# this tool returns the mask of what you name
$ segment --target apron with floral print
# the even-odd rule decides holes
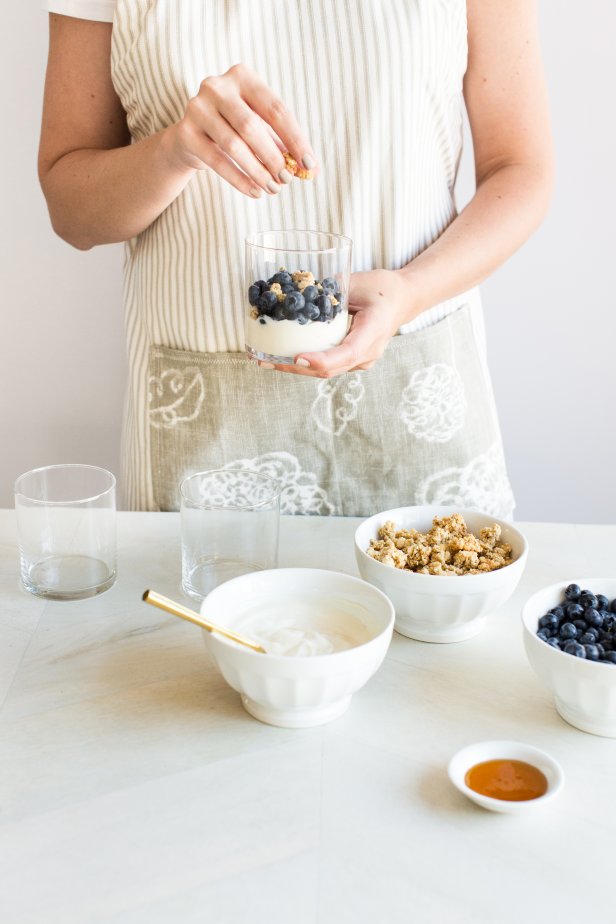
[[[314,182],[295,181],[277,195],[256,201],[239,194],[210,170],[199,171],[152,225],[126,245],[125,302],[130,375],[124,430],[124,492],[129,508],[177,510],[180,478],[199,469],[238,468],[269,472],[281,482],[283,513],[365,515],[397,505],[439,503],[479,508],[501,517],[511,516],[513,505],[485,356],[481,307],[476,289],[431,308],[401,330],[372,369],[321,380],[265,370],[248,362],[244,353],[244,237],[256,231],[279,228],[310,228],[341,233],[353,238],[353,271],[402,266],[431,244],[455,218],[454,187],[461,148],[463,103],[462,88],[467,59],[466,0],[118,0],[112,35],[112,75],[134,141],[140,141],[178,121],[206,75],[220,74],[239,61],[255,70],[297,116],[318,153],[322,169]]]

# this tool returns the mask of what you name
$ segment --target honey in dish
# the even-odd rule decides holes
[[[536,767],[523,761],[497,759],[479,763],[470,768],[465,775],[465,783],[472,790],[482,795],[497,799],[509,801],[526,801],[538,798],[547,792],[548,783],[544,774]]]

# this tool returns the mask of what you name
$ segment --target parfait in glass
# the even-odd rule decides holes
[[[352,243],[350,239],[333,233],[302,230],[260,232],[246,239],[246,306],[245,335],[246,351],[251,359],[279,364],[293,364],[298,353],[325,351],[340,344],[348,330],[348,298]]]

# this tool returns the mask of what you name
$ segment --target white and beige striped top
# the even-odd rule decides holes
[[[131,508],[152,509],[147,412],[149,347],[153,344],[201,352],[240,351],[244,349],[243,244],[246,234],[272,228],[311,228],[344,233],[354,241],[353,270],[403,266],[435,240],[455,217],[454,188],[462,141],[462,83],[467,61],[466,0],[129,0],[47,0],[47,9],[75,16],[113,21],[112,74],[134,140],[142,139],[178,120],[205,76],[222,73],[238,61],[253,67],[297,115],[320,158],[322,171],[314,183],[295,181],[278,195],[255,201],[242,196],[208,170],[197,174],[179,197],[146,231],[127,243],[125,292],[130,378],[125,425],[124,501]],[[434,323],[470,300],[481,330],[479,297],[475,291],[430,308],[401,332],[408,333]]]

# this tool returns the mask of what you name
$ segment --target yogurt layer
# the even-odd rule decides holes
[[[259,353],[265,353],[275,356],[294,358],[300,352],[313,352],[327,350],[339,344],[345,337],[348,325],[348,312],[344,310],[330,321],[314,321],[302,324],[295,320],[275,320],[269,317],[255,319],[249,316],[246,319],[245,335],[247,348]]]
[[[373,637],[360,617],[361,608],[354,604],[321,599],[306,601],[287,601],[266,606],[262,605],[247,613],[232,627],[237,631],[262,644],[268,654],[295,657],[305,657],[323,655],[347,650],[367,642]]]

